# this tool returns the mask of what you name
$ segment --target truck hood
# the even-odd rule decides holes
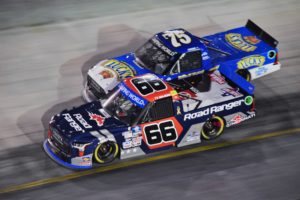
[[[59,114],[54,116],[50,124],[54,128],[58,130],[61,134],[70,139],[77,137],[85,137],[93,134],[90,133],[96,132],[100,130],[106,130],[112,133],[121,131],[125,129],[127,130],[128,126],[124,123],[110,115],[103,109],[99,101],[93,101],[93,102],[85,104],[81,106],[74,108],[70,110],[63,111]]]
[[[88,76],[90,77],[107,93],[113,89],[119,82],[126,78],[147,73],[151,72],[150,71],[139,66],[135,61],[135,57],[133,53],[129,53],[112,59],[106,60],[104,60],[100,62],[88,71]]]

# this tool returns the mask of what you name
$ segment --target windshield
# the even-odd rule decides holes
[[[103,103],[103,107],[107,113],[108,112],[111,115],[116,117],[117,118],[121,121],[126,123],[127,124],[131,125],[136,119],[140,114],[142,112],[142,108],[138,106],[131,101],[122,94],[119,89],[114,93]]]
[[[138,49],[135,53],[136,59],[139,64],[143,67],[152,71],[157,74],[163,74],[168,68],[174,64],[175,60],[174,55],[176,55],[176,52],[173,52],[165,46],[157,39],[154,37],[151,39]]]

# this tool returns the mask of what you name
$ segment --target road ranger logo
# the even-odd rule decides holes
[[[263,65],[265,61],[265,57],[264,56],[256,55],[252,55],[254,56],[250,56],[242,58],[240,61],[238,61],[237,65],[239,69],[244,69],[254,66],[258,66],[258,67]]]
[[[86,122],[86,121],[82,116],[81,114],[74,114],[73,116],[77,119],[84,128],[89,129],[87,128],[92,128],[92,126]]]
[[[122,80],[129,77],[133,77],[136,73],[135,70],[134,70],[126,64],[122,62],[120,62],[116,60],[109,60],[103,63],[104,66],[114,70],[115,73],[117,74],[118,78]]]
[[[73,119],[69,113],[63,113],[65,114],[61,114],[63,115],[65,120],[68,122],[69,122],[70,126],[72,127],[77,131],[79,131],[84,132],[84,131],[80,126],[80,125],[76,123],[74,119]]]
[[[238,49],[242,50],[246,52],[250,52],[255,50],[257,47],[252,44],[255,42],[251,42],[250,44],[249,36],[243,37],[248,39],[246,40],[242,38],[241,34],[235,33],[228,33],[230,34],[226,34],[225,37],[226,41],[232,46]],[[257,39],[256,43],[258,43],[261,41]],[[250,41],[254,41],[253,39]]]
[[[244,102],[244,99],[243,99],[236,101],[225,104],[218,106],[213,106],[197,112],[185,114],[184,119],[184,121],[193,119],[198,118],[211,114],[213,114],[227,110],[230,110],[236,107],[241,106],[242,102]]]

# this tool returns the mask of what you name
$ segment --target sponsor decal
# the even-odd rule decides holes
[[[89,113],[90,119],[96,121],[97,125],[101,127],[102,126],[103,126],[105,119],[105,117],[103,117],[100,115],[92,113]]]
[[[226,34],[225,37],[226,41],[232,46],[238,49],[243,51],[248,52],[254,51],[257,47],[255,45],[259,43],[261,41],[254,36],[248,36],[242,37],[241,34],[237,33],[228,33],[230,34]]]
[[[200,137],[200,132],[197,132],[195,131],[191,133],[187,136],[186,140],[187,142],[191,142],[196,140],[199,141]]]
[[[145,100],[142,99],[133,93],[127,88],[123,85],[125,84],[119,84],[119,88],[122,93],[123,94],[127,97],[129,97],[127,98],[141,107],[144,107],[146,104]]]
[[[197,97],[195,93],[196,92],[189,91],[191,90],[185,90],[187,91],[182,91],[178,94],[184,99],[194,98]]]
[[[178,79],[183,79],[197,75],[201,74],[205,71],[203,70],[194,72],[186,74],[185,74],[178,76]]]
[[[142,131],[140,126],[136,126],[131,129],[133,137],[135,137],[139,135],[141,135]]]
[[[84,132],[84,131],[80,126],[78,123],[76,123],[74,119],[73,119],[69,113],[66,113],[62,114],[62,115],[67,122],[69,122],[70,126],[72,127],[77,131],[79,131]]]
[[[124,62],[120,62],[116,60],[107,60],[109,61],[105,61],[103,64],[104,67],[108,67],[108,69],[113,69],[113,70],[117,75],[120,80],[122,80],[129,77],[133,77],[136,73],[135,70],[125,63]],[[104,70],[102,75],[104,77],[111,78],[109,77],[113,76],[109,70]]]
[[[246,116],[248,115],[242,116],[239,114],[236,115],[231,119],[227,122],[226,123],[226,127],[229,127],[233,125],[238,124],[242,122],[251,118],[255,117],[255,113],[251,113],[253,114]]]
[[[77,165],[84,166],[88,166],[92,165],[92,161],[90,156],[83,156],[78,158],[79,164]]]
[[[123,149],[127,149],[135,147],[141,146],[142,142],[142,136],[137,136],[139,137],[128,138],[124,140],[126,141],[122,142],[122,145]]]
[[[225,104],[218,106],[213,106],[209,107],[204,110],[198,111],[193,113],[189,113],[184,115],[184,121],[193,119],[198,118],[212,114],[217,114],[215,113],[221,112],[226,110],[230,110],[236,107],[238,107],[242,105],[242,102],[244,102],[244,99],[243,99],[236,101]]]
[[[123,132],[122,135],[125,139],[132,138],[133,136],[132,131],[125,131],[127,132]]]
[[[216,82],[221,85],[226,83],[225,78],[222,76],[214,73],[210,73],[212,74],[209,74],[211,81]]]
[[[89,124],[87,122],[82,116],[81,114],[73,114],[73,115],[80,123],[83,127],[87,129],[91,128],[93,127]]]
[[[202,60],[206,60],[210,59],[210,58],[207,52],[203,52],[202,55]]]
[[[259,43],[261,41],[255,36],[246,36],[244,37],[245,41],[247,41],[249,43],[254,45]]]
[[[262,66],[265,62],[265,57],[263,56],[257,55],[253,55],[251,56],[245,57],[241,59],[241,60],[237,62],[237,67],[240,69],[244,69],[254,66],[259,66],[257,67]]]
[[[140,126],[136,126],[132,128],[127,129],[129,130],[127,131],[122,133],[122,137],[123,136],[125,140],[122,144],[123,149],[126,149],[139,146],[141,145],[142,137],[142,131]]]
[[[267,72],[268,70],[268,68],[263,66],[259,67],[255,70],[255,75],[257,76],[261,76]]]
[[[132,147],[132,142],[130,141],[126,141],[122,143],[123,150],[124,149],[128,149]]]
[[[171,94],[169,93],[167,93],[159,96],[155,96],[154,99],[155,100],[161,99],[164,98],[171,96]]]
[[[177,115],[181,115],[182,114],[181,111],[180,107],[178,105],[176,111],[177,109]]]
[[[231,88],[223,88],[221,89],[222,93],[223,98],[224,97],[231,96],[236,97],[242,95],[237,91],[240,89],[236,88],[237,89]]]
[[[177,54],[177,52],[174,52],[172,51],[164,45],[157,39],[154,37],[151,39],[154,44],[166,53],[171,56],[173,56]]]
[[[115,77],[114,76],[114,75],[110,70],[106,69],[102,70],[104,71],[99,72],[99,74],[101,78],[102,79],[106,79]]]

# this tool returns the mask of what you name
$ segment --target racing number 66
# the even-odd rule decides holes
[[[144,131],[146,138],[147,142],[150,146],[153,145],[159,144],[163,142],[168,142],[175,141],[177,138],[177,134],[176,130],[172,121],[168,121],[158,124],[152,124],[144,127]]]
[[[136,78],[132,79],[132,81],[133,84],[140,93],[144,96],[149,95],[149,94],[154,92],[155,91],[160,91],[166,89],[166,85],[160,80],[154,80],[148,81],[144,79],[140,78]]]

